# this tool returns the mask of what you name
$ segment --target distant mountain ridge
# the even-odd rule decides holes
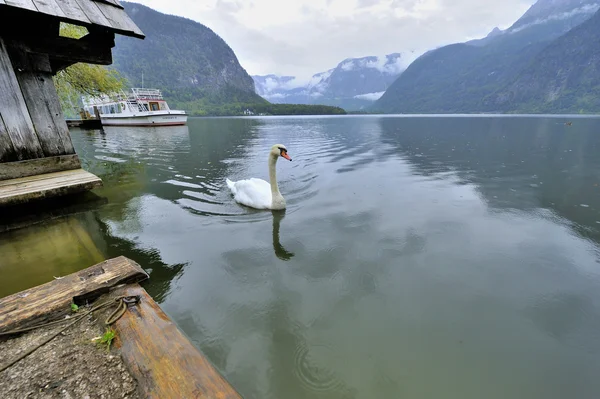
[[[503,89],[517,80],[535,61],[554,41],[567,34],[591,18],[600,8],[596,0],[539,0],[505,32],[495,28],[486,38],[446,46],[426,53],[413,62],[369,110],[390,113],[461,113],[484,112],[518,112],[523,104],[505,99],[519,97],[517,93],[501,95]],[[599,51],[599,43],[590,39],[586,49],[593,55]],[[554,69],[545,76],[559,73],[561,65],[555,64]],[[538,76],[530,75],[535,81]],[[529,104],[528,109],[536,108]],[[495,98],[493,93],[500,93]]]
[[[141,87],[143,73],[146,87],[160,88],[172,105],[193,111],[220,104],[238,102],[257,102],[262,103],[266,101],[255,93],[254,81],[240,64],[234,52],[223,39],[207,27],[190,19],[161,13],[141,4],[123,1],[122,3],[127,13],[146,35],[144,41],[116,35],[116,45],[113,49],[113,67],[124,75],[134,87]]]
[[[257,93],[268,100],[277,103],[319,104],[339,106],[348,110],[364,109],[380,97],[386,90],[417,56],[413,51],[405,53],[394,53],[379,57],[373,56],[358,58],[349,58],[342,61],[334,68],[314,75],[307,83],[299,84],[294,76],[261,75],[253,75]]]
[[[569,113],[588,112],[600,112],[600,10],[595,15],[569,32],[555,40],[534,58],[532,62],[512,81],[502,89],[485,98],[484,103],[491,109],[518,109],[527,112]]]

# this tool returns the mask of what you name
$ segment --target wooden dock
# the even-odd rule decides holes
[[[138,283],[148,278],[147,273],[136,263],[126,257],[118,257],[45,284],[0,299],[0,333],[33,326],[63,318],[72,311],[69,305],[73,302],[79,305],[93,304],[121,295],[138,297],[140,302],[128,306],[127,310],[114,324],[118,339],[113,350],[120,354],[128,370],[137,382],[137,389],[141,397],[166,399],[171,398],[242,399],[240,395],[190,341],[185,336]]]
[[[102,186],[102,180],[98,177],[80,168],[77,169],[48,173],[6,180],[0,180],[0,206],[22,204],[34,200],[83,192]]]
[[[72,127],[77,127],[83,129],[101,129],[102,127],[102,123],[100,119],[94,118],[90,118],[88,119],[66,119],[67,126]]]

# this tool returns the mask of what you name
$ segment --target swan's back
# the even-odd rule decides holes
[[[226,181],[229,188],[234,195],[234,199],[241,204],[258,209],[270,209],[272,201],[271,187],[269,183],[264,180],[256,178],[251,178],[249,179],[241,180],[234,182],[228,179]]]

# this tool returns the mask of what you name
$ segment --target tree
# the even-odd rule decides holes
[[[116,70],[99,65],[95,65],[82,63],[77,63],[58,72],[54,77],[54,81],[64,114],[68,117],[74,117],[77,115],[76,110],[79,100],[82,95],[91,95],[108,94],[125,88],[126,80]],[[84,27],[63,23],[61,23],[60,30],[60,36],[78,39],[87,34],[87,29]]]

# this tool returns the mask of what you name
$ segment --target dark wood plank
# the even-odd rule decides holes
[[[3,121],[0,114],[0,166],[1,168],[1,163],[6,162],[13,161],[17,160],[17,156],[14,149]]]
[[[81,164],[78,155],[74,154],[50,157],[14,162],[0,163],[0,181],[1,181],[39,175],[68,170],[81,169]]]
[[[122,357],[131,374],[137,381],[141,396],[145,398],[200,398],[241,399],[241,395],[233,388],[217,370],[187,338],[138,283],[116,289],[114,295],[124,295],[139,296],[141,300],[138,304],[130,308],[115,324],[117,335],[115,347],[119,349]]]
[[[74,297],[85,297],[90,298],[97,297],[105,293],[112,287],[125,283],[139,282],[148,278],[148,274],[135,262],[122,256],[114,258],[61,278],[33,288],[0,299],[0,332],[5,332],[20,328],[24,328],[50,321],[56,320],[71,312],[70,305]]]
[[[30,159],[43,157],[43,151],[35,132],[31,118],[18,82],[5,44],[2,38],[0,38],[0,117],[3,121],[7,132],[17,156],[17,160]]]
[[[103,14],[108,20],[113,28],[118,29],[124,32],[129,32],[129,34],[140,38],[145,38],[143,33],[124,11],[111,5],[106,4],[102,3],[94,3],[100,10]],[[80,1],[86,1],[84,0],[77,0]]]
[[[52,78],[49,56],[40,54],[28,54],[23,46],[18,43],[15,47],[11,44],[9,50],[14,65],[19,65],[16,69],[16,76],[20,86],[38,139],[42,148],[45,157],[65,155],[74,153],[67,126],[57,100],[58,96]]]
[[[28,10],[33,11],[38,11],[33,1],[34,0],[5,0],[5,4],[11,6]]]
[[[42,109],[47,109],[48,114],[52,122],[53,128],[59,139],[62,144],[62,151],[60,155],[70,155],[75,154],[75,149],[72,142],[70,134],[58,97],[54,83],[52,79],[52,70],[49,61],[48,56],[31,54],[30,56],[33,61],[34,69],[38,84],[42,97]],[[42,70],[40,66],[42,62],[47,65],[47,69]],[[36,66],[39,70],[35,71]],[[38,125],[33,126],[37,128]]]
[[[86,23],[87,24],[91,24],[91,21],[87,17],[79,5],[76,0],[56,0],[60,8],[68,19],[70,19]]]
[[[0,206],[18,205],[27,203],[36,200],[61,196],[88,191],[102,186],[102,182],[100,178],[82,169],[75,169],[66,171],[56,172],[16,179],[0,181]]]
[[[66,16],[62,10],[58,5],[55,0],[33,0],[33,2],[39,12],[47,14],[54,16],[65,18]]]

